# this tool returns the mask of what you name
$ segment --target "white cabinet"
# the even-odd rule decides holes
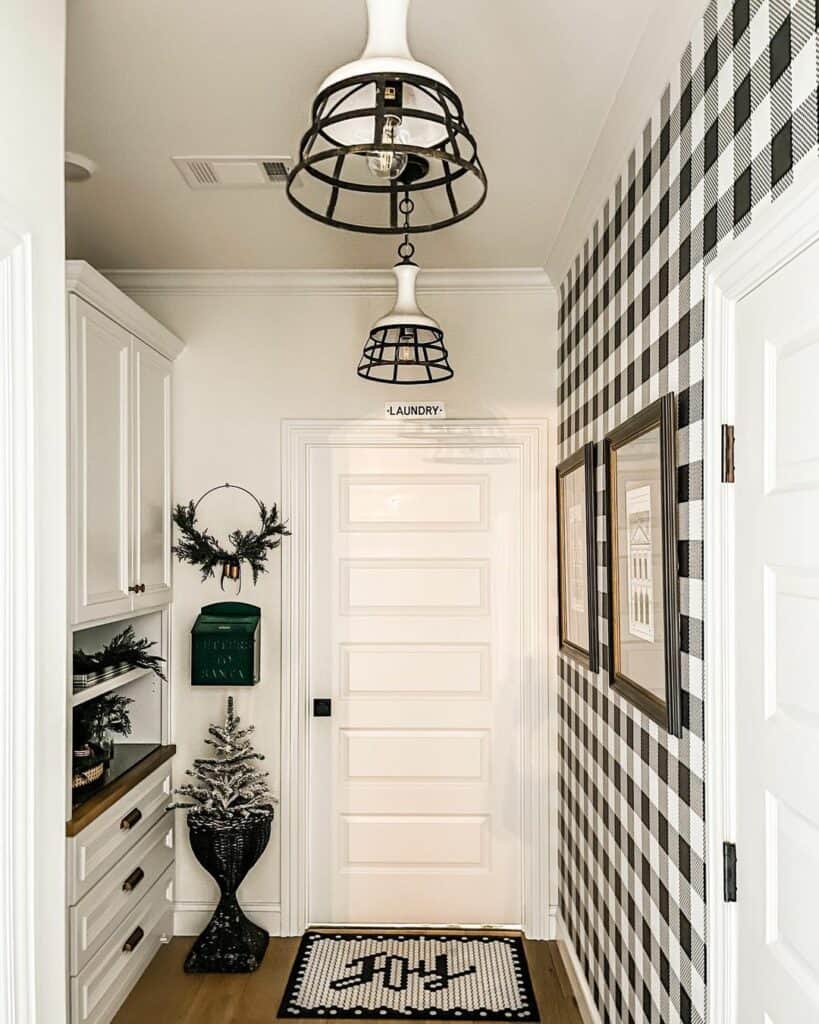
[[[131,336],[126,330],[73,294],[69,301],[71,396],[71,461],[74,549],[74,621],[81,621],[128,612],[132,608],[130,550],[130,444]]]
[[[171,591],[171,451],[170,447],[171,415],[171,362],[135,338],[132,342],[133,400],[133,529],[131,578],[139,583],[140,591],[134,598],[135,608],[151,607],[169,602]]]
[[[96,621],[167,604],[171,601],[171,363],[183,344],[85,263],[68,263],[69,315],[71,489],[73,560],[72,624]]]

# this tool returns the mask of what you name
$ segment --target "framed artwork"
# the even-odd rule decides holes
[[[681,736],[680,630],[678,585],[677,532],[676,398],[673,394],[662,397],[608,434],[605,440],[606,472],[606,505],[609,569],[609,662],[610,684],[619,692],[674,735]]]
[[[597,576],[595,522],[595,444],[589,443],[557,467],[558,580],[559,640],[560,651],[585,665],[593,672],[599,671],[599,654],[597,608]]]

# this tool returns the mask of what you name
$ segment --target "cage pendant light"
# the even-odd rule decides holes
[[[444,343],[444,333],[440,325],[420,309],[416,296],[416,283],[419,267],[413,261],[414,247],[406,234],[398,250],[399,260],[392,269],[396,279],[396,300],[392,310],[374,324],[367,339],[357,372],[362,378],[390,384],[407,385],[436,383],[452,378],[454,374],[448,360],[448,353]],[[407,229],[413,202],[406,196],[400,203]]]
[[[291,202],[306,215],[337,228],[376,234],[402,234],[399,213],[400,198],[406,193],[424,195],[423,211],[412,226],[411,232],[431,231],[459,222],[474,213],[485,200],[487,184],[474,137],[467,125],[461,100],[443,75],[412,57],[407,40],[407,17],[410,0],[367,0],[369,35],[362,57],[334,71],[321,85],[312,107],[312,123],[300,142],[299,158],[289,177],[286,191]]]

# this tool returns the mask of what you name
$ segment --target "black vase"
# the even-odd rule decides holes
[[[184,970],[188,973],[245,973],[254,971],[260,966],[269,942],[268,933],[248,920],[238,903],[236,893],[243,880],[265,850],[270,837],[273,812],[272,806],[268,813],[234,821],[218,822],[200,819],[192,812],[188,817],[189,834],[192,849],[199,862],[214,878],[219,886],[221,895],[218,905],[208,925],[196,940],[185,961]]]

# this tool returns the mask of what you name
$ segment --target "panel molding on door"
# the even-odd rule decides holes
[[[341,559],[340,564],[340,609],[342,615],[487,615],[489,611],[489,562],[482,559]]]
[[[364,474],[340,476],[340,530],[346,532],[383,530],[394,532],[409,531],[484,530],[489,527],[489,479],[488,475],[458,476],[407,474],[381,476]]]
[[[344,835],[340,850],[340,870],[349,873],[360,871],[391,874],[409,867],[417,874],[450,870],[462,874],[465,870],[486,873],[489,867],[489,849],[488,834],[490,819],[484,815],[343,815]]]
[[[340,645],[341,666],[339,674],[342,694],[350,699],[359,696],[371,699],[379,696],[392,701],[422,696],[426,699],[487,699],[491,692],[491,669],[488,643],[413,643],[346,643]],[[446,682],[435,674],[440,671],[442,662],[446,663]],[[362,680],[379,678],[378,688],[374,689]]]
[[[427,785],[445,785],[466,780],[487,782],[489,732],[484,729],[357,729],[341,728],[339,770],[341,777],[354,782],[388,780],[392,783],[423,781]],[[381,771],[369,769],[370,764],[379,764]]]
[[[131,335],[116,323],[77,296],[69,296],[70,331],[71,499],[74,568],[71,574],[74,581],[72,621],[78,623],[127,612],[132,608],[129,587],[130,530],[129,419],[131,375],[130,362]]]

